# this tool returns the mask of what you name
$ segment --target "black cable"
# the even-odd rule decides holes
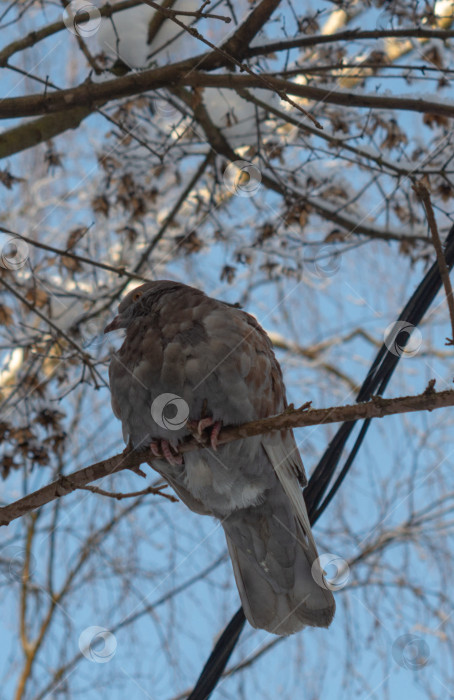
[[[315,522],[331,500],[342,482],[364,438],[370,423],[370,418],[364,423],[350,454],[336,481],[320,506],[321,500],[336,469],[346,442],[358,421],[344,422],[340,427],[322,457],[312,475],[305,492],[311,522]],[[404,350],[411,334],[411,329],[419,324],[442,286],[442,282],[437,261],[430,268],[397,319],[397,323],[408,324],[408,330],[403,325],[401,331],[392,337],[393,344]],[[400,353],[389,349],[389,340],[380,349],[366,377],[356,398],[357,403],[367,401],[375,394],[383,393],[400,359]],[[450,271],[454,264],[454,226],[452,226],[445,242],[445,260]]]
[[[334,496],[350,468],[368,429],[371,419],[365,419],[358,436],[333,486],[322,501],[335,472],[348,439],[357,421],[352,421],[341,424],[315,469],[304,492],[311,524],[315,523]],[[235,647],[245,622],[244,610],[240,608],[233,617],[216,644],[187,700],[207,700],[216,686]],[[437,261],[428,271],[399,316],[396,322],[404,322],[408,324],[408,330],[404,328],[391,339],[400,348],[404,349],[411,335],[411,327],[418,325],[441,288],[442,284]],[[381,394],[386,387],[400,358],[400,354],[389,350],[389,339],[380,349],[356,397],[357,402],[368,401],[375,394]],[[449,271],[454,265],[454,225],[445,240],[445,257]]]
[[[203,668],[195,687],[187,700],[206,700],[214,689],[235,647],[246,620],[242,607],[240,607],[227,626],[215,646],[211,654]]]

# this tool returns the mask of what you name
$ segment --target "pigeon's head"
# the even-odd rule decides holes
[[[160,280],[162,281],[147,282],[129,292],[121,302],[118,308],[118,313],[110,323],[105,327],[104,332],[105,333],[122,328],[128,328],[131,322],[139,317],[148,315],[152,310],[153,305],[162,295],[173,291],[182,285],[172,281]]]

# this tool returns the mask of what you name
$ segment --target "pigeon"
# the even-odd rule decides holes
[[[324,577],[309,521],[302,489],[308,483],[292,430],[283,430],[218,445],[217,440],[222,426],[235,425],[281,413],[287,406],[282,373],[269,338],[255,318],[238,307],[209,297],[198,289],[174,281],[160,280],[147,282],[129,292],[120,303],[117,316],[105,327],[105,333],[118,329],[126,330],[122,346],[111,358],[109,376],[113,413],[121,420],[124,439],[137,451],[147,450],[147,461],[162,476],[191,511],[219,519],[224,531],[238,589],[245,615],[252,626],[279,635],[289,635],[307,626],[328,627],[334,615],[335,605],[330,585]],[[208,430],[210,440],[206,446],[180,454],[177,444],[190,435],[200,435]]]

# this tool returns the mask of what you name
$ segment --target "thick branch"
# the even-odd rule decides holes
[[[248,437],[293,428],[319,425],[421,411],[429,411],[454,405],[454,389],[436,393],[431,387],[420,395],[386,399],[376,396],[369,402],[323,409],[310,409],[308,403],[296,410],[291,406],[283,414],[247,423],[240,426],[228,426],[222,429],[218,441],[220,445]],[[0,509],[0,525],[6,525],[28,512],[32,511],[91,482],[126,469],[134,469],[143,463],[148,463],[150,456],[148,452],[133,453],[127,449],[123,453],[89,466],[66,476],[62,476],[56,481],[34,492],[15,502]],[[183,453],[204,447],[205,443],[198,442],[195,438],[187,438],[180,446],[180,452]]]
[[[87,107],[80,107],[66,112],[43,116],[35,120],[28,121],[0,134],[0,159],[5,158],[49,140],[69,129],[74,129],[78,128],[83,120],[91,114],[92,110]]]
[[[4,158],[50,139],[67,130],[78,127],[81,121],[99,107],[102,103],[98,103],[96,108],[91,105],[73,109],[65,113],[58,112],[21,125],[6,132],[0,136],[0,158]],[[249,15],[222,47],[223,54],[214,51],[195,58],[185,62],[187,71],[202,65],[207,69],[222,66],[226,54],[234,54],[236,58],[242,56],[250,42],[279,4],[280,0],[263,0]],[[0,53],[0,66],[6,66],[11,55],[32,45],[65,28],[64,21],[59,21],[33,32],[5,47]],[[167,0],[154,15],[150,24],[148,36],[149,44],[165,20],[163,11],[172,6],[174,0]],[[142,0],[126,0],[113,6],[108,4],[100,9],[100,15],[106,18],[119,11],[140,5]],[[187,30],[186,25],[182,26]]]
[[[282,0],[262,0],[249,15],[241,26],[237,30],[227,41],[223,46],[224,50],[238,58],[247,55],[249,45],[252,40],[269,19],[274,11],[279,5]]]
[[[240,89],[245,88],[267,88],[281,94],[288,94],[318,102],[373,109],[392,109],[449,116],[454,118],[454,104],[410,97],[393,97],[325,89],[310,85],[302,85],[277,77],[272,74],[242,75],[234,73],[214,74],[195,71],[195,58],[175,64],[132,74],[100,83],[85,82],[77,87],[58,91],[43,95],[32,95],[3,99],[0,104],[0,118],[11,118],[37,115],[72,110],[77,107],[88,106],[94,108],[109,101],[165,87],[180,86]]]

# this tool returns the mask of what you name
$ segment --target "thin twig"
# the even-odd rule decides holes
[[[120,500],[128,498],[137,497],[149,494],[157,494],[162,496],[173,502],[178,502],[177,498],[171,494],[163,493],[162,489],[167,487],[167,483],[159,487],[155,487],[151,486],[139,491],[129,492],[125,493],[111,492],[102,489],[91,485],[82,486],[78,487],[83,490],[87,490],[100,495]]]
[[[437,258],[441,278],[445,289],[452,329],[452,338],[446,338],[446,345],[454,345],[454,301],[453,292],[448,269],[440,238],[428,189],[421,180],[411,186],[421,201],[425,210],[431,235]]]
[[[142,267],[164,235],[168,227],[172,222],[181,207],[186,201],[200,178],[204,173],[208,166],[214,159],[214,154],[209,151],[183,190],[172,208],[161,225],[159,230],[154,237],[141,256],[134,269],[137,271]]]
[[[12,236],[20,239],[33,246],[56,254],[65,257],[103,269],[116,274],[120,277],[124,276],[133,279],[141,280],[146,282],[150,279],[133,272],[130,272],[123,267],[117,267],[79,255],[70,252],[65,250],[54,247],[32,239],[2,226],[0,226],[0,231]]]
[[[166,9],[166,16],[172,18],[180,16],[186,16],[193,17],[197,19],[202,18],[209,19],[217,19],[227,23],[231,23],[231,17],[225,16],[208,13],[203,12],[204,8],[210,3],[210,0],[206,0],[200,9],[195,11],[175,10],[169,9],[171,8]]]
[[[80,356],[85,366],[89,368],[95,382],[95,386],[98,387],[95,376],[99,377],[100,385],[107,386],[106,381],[92,363],[90,355],[84,351],[82,347],[76,342],[64,331],[56,324],[48,318],[33,304],[30,302],[19,292],[3,278],[0,277],[0,284],[1,284],[32,312],[36,314],[41,319],[60,336],[66,340],[77,352]]]

